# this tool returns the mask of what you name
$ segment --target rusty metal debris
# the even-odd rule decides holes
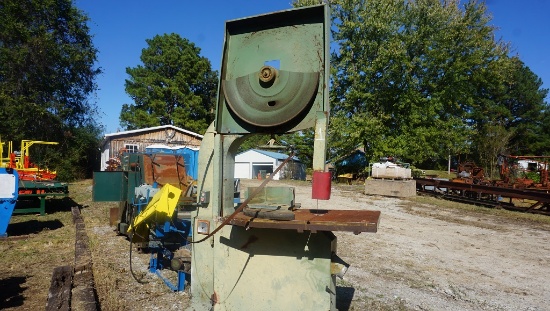
[[[486,177],[483,168],[479,167],[472,162],[467,162],[459,164],[456,178],[449,180],[445,180],[430,178],[415,178],[418,191],[428,193],[440,195],[447,199],[470,203],[494,206],[535,213],[550,214],[550,186],[548,178],[548,164],[549,156],[506,156],[500,155],[497,164],[499,168],[500,179],[492,180]],[[524,207],[517,204],[519,199]]]

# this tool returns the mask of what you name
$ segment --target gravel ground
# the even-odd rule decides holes
[[[334,185],[330,201],[312,201],[310,184],[305,183],[290,183],[296,190],[296,201],[305,208],[359,209],[380,210],[382,214],[378,232],[357,234],[337,231],[339,256],[352,265],[343,279],[338,284],[338,308],[342,310],[550,310],[550,294],[548,290],[550,270],[550,225],[502,216],[497,213],[488,213],[438,206],[417,199],[407,200],[363,195],[360,186]],[[173,293],[155,276],[146,272],[148,256],[133,251],[133,269],[149,283],[138,284],[130,274],[128,257],[129,243],[124,237],[115,235],[114,228],[108,225],[108,209],[117,205],[109,203],[95,203],[87,201],[82,212],[91,241],[96,287],[102,310],[182,310],[190,304],[187,292]],[[258,181],[242,181],[242,187],[258,185]],[[276,185],[285,185],[285,182],[272,182]],[[92,191],[88,186],[85,191]]]
[[[400,306],[416,310],[550,310],[550,294],[547,290],[549,284],[550,268],[547,264],[550,260],[550,232],[548,226],[530,225],[524,222],[516,223],[513,219],[479,213],[472,213],[454,209],[442,209],[434,205],[420,204],[413,201],[363,195],[358,192],[335,190],[329,202],[323,202],[320,208],[381,210],[382,214],[378,233],[355,235],[348,233],[338,233],[338,254],[352,265],[343,282],[355,289],[352,306],[356,304],[359,311],[371,301],[379,301],[395,307]],[[307,202],[310,190],[298,187],[298,201]]]

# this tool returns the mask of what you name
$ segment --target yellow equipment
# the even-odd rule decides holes
[[[165,184],[160,191],[155,194],[144,210],[142,210],[130,225],[127,232],[134,230],[148,219],[153,218],[156,223],[161,223],[170,219],[174,213],[177,203],[183,190],[169,184]]]
[[[2,142],[0,138],[0,167],[7,168],[5,167],[9,167],[10,158],[9,156],[13,151],[12,143],[10,140],[8,143],[8,151],[7,153],[8,157],[4,157],[3,153],[5,142]]]
[[[56,178],[56,172],[45,169],[41,169],[30,162],[30,147],[35,144],[50,145],[56,145],[60,143],[56,142],[27,140],[26,140],[21,140],[21,148],[19,154],[16,154],[13,150],[13,145],[11,141],[8,142],[8,151],[7,153],[8,157],[3,157],[3,147],[4,143],[0,141],[0,167],[15,168],[19,173],[20,180],[52,180]]]

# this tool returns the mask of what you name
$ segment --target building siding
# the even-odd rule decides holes
[[[172,126],[159,126],[159,127],[109,134],[105,136],[101,151],[101,170],[105,170],[109,159],[117,157],[122,153],[127,151],[125,148],[126,145],[135,145],[138,152],[145,152],[145,148],[154,144],[162,144],[171,147],[178,147],[199,148],[202,140],[202,135],[188,131]]]

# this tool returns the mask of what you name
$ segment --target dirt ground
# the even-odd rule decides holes
[[[550,284],[550,239],[550,226],[516,220],[505,211],[505,216],[473,211],[441,207],[436,205],[420,203],[424,200],[404,200],[363,195],[357,191],[335,190],[330,201],[320,204],[321,208],[378,210],[382,212],[378,233],[354,235],[350,233],[338,233],[338,254],[352,265],[341,285],[353,288],[353,299],[349,310],[364,310],[379,305],[399,310],[550,310],[550,293],[547,289]],[[310,190],[298,188],[298,197],[307,203]]]
[[[358,209],[378,210],[382,212],[378,232],[355,235],[347,232],[336,232],[338,239],[338,255],[352,265],[343,279],[337,282],[338,310],[550,310],[550,266],[550,221],[526,218],[515,213],[484,208],[471,208],[461,204],[429,198],[400,199],[363,195],[361,185],[333,185],[331,201],[312,201],[310,184],[303,182],[273,182],[273,185],[288,185],[296,188],[296,200],[304,208]],[[188,292],[172,293],[158,277],[147,272],[148,257],[133,250],[132,266],[136,276],[147,284],[140,284],[133,279],[129,266],[129,242],[123,236],[118,236],[108,222],[109,209],[117,204],[91,202],[91,181],[84,181],[71,186],[70,190],[81,194],[77,202],[83,206],[82,213],[90,240],[96,289],[102,310],[183,310],[189,305]],[[47,288],[26,296],[24,302],[11,310],[33,310],[31,302],[33,295],[45,305]],[[3,250],[17,249],[17,240],[4,245]],[[258,185],[258,181],[242,181],[241,187]],[[46,232],[50,235],[57,230]],[[28,288],[28,283],[20,286]],[[4,280],[0,276],[0,285]]]

